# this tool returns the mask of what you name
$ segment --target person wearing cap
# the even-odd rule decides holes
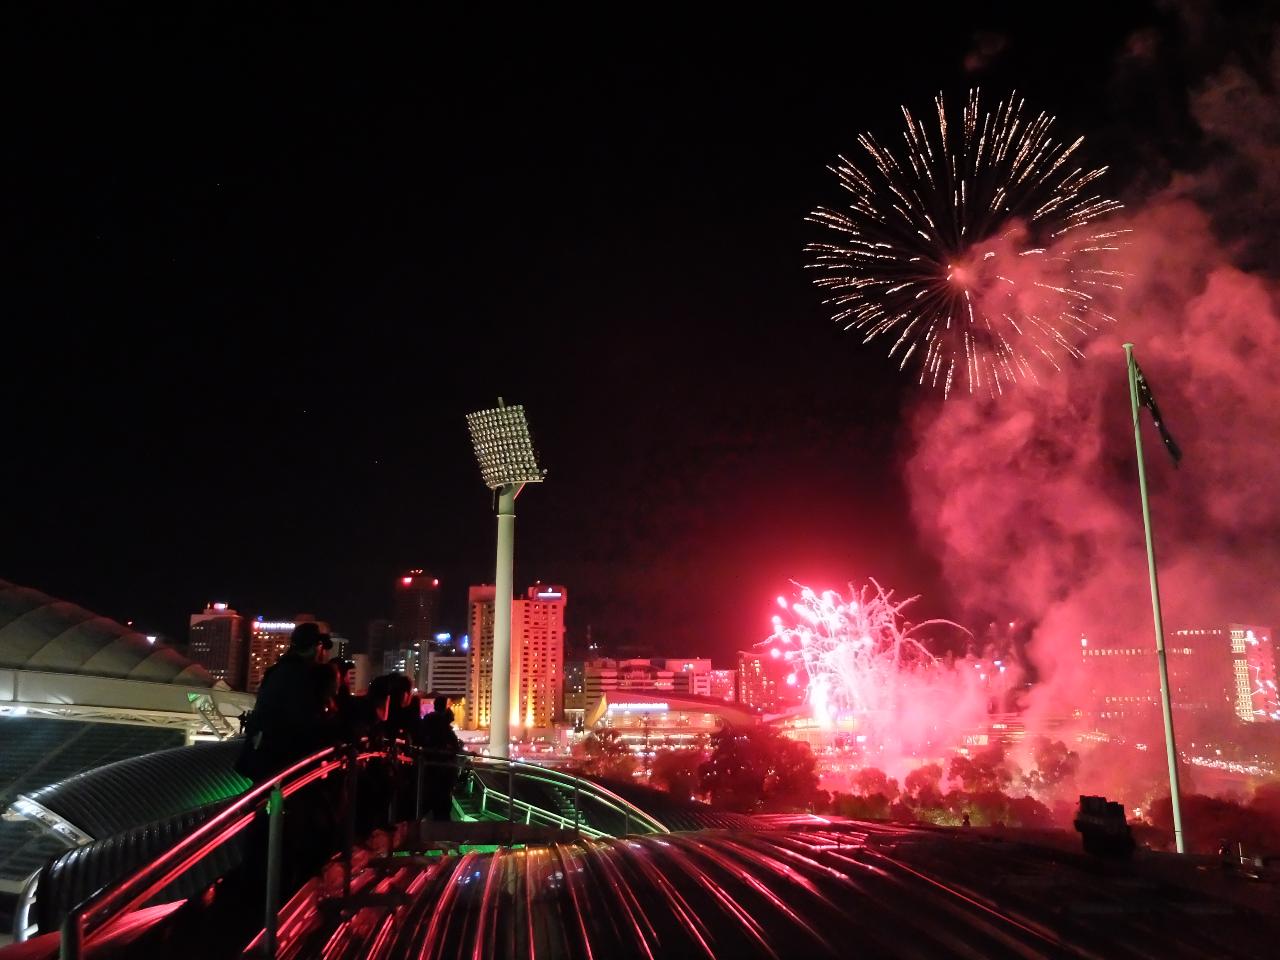
[[[324,652],[332,649],[332,639],[315,622],[303,622],[295,627],[286,653],[265,672],[254,709],[246,726],[246,739],[236,770],[258,783],[325,745],[331,718],[327,714],[329,686],[332,670],[324,665]]]

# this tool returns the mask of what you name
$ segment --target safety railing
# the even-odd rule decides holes
[[[344,748],[330,747],[297,762],[247,791],[173,846],[130,875],[101,888],[76,906],[62,922],[59,951],[61,960],[80,960],[89,948],[111,936],[115,925],[147,904],[185,872],[250,827],[259,814],[266,814],[266,848],[262,931],[256,938],[267,958],[276,955],[283,861],[283,812],[285,800],[311,784],[341,770],[345,775],[343,785],[344,830],[339,849],[344,867],[343,896],[350,896],[360,766],[375,758],[415,767],[413,820],[423,820],[426,771],[435,765],[456,768],[458,758],[433,759],[419,750],[399,743],[380,750],[363,743]],[[659,821],[600,784],[540,765],[484,755],[463,754],[482,790],[481,809],[486,817],[497,820],[552,826],[594,838],[616,835],[595,824],[585,822],[583,814],[589,809],[605,812],[606,817],[620,818],[621,834],[669,832]],[[517,781],[534,782],[545,788],[572,790],[572,817],[518,798]],[[391,790],[391,804],[397,803],[398,790]],[[391,815],[392,822],[411,818]]]
[[[636,833],[665,833],[669,830],[657,819],[602,785],[552,768],[526,762],[480,755],[469,757],[494,782],[488,783],[483,775],[478,777],[482,787],[481,809],[487,812],[491,804],[499,812],[504,806],[508,808],[504,819],[514,822],[517,809],[524,814],[526,823],[569,828],[590,836],[603,837]],[[516,779],[537,783],[550,788],[572,790],[572,818],[520,800],[514,796],[514,783]],[[621,829],[615,833],[584,822],[584,813],[591,808],[602,810],[617,820]],[[509,788],[504,795],[497,787],[505,773]]]

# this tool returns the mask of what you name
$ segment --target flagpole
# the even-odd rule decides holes
[[[1171,707],[1162,615],[1143,451],[1139,403],[1137,367],[1133,352],[1134,344],[1126,342],[1123,346],[1126,355],[1143,519],[1149,574],[1162,709],[1171,795],[1175,846],[1178,853],[1185,853],[1182,824],[1177,754]]]

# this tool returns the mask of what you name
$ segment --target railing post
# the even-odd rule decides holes
[[[421,823],[423,816],[424,787],[425,769],[422,751],[420,747],[416,755],[415,765],[416,777],[415,793],[414,816],[415,822]]]
[[[358,782],[357,747],[353,745],[348,752],[344,786],[345,811],[344,809],[343,892],[344,900],[350,897],[353,866],[353,853],[355,844],[356,822],[358,803]]]
[[[580,828],[580,778],[574,775],[574,797],[573,801],[574,817],[574,831],[575,835],[579,834]]]
[[[267,958],[275,958],[277,948],[277,934],[282,862],[282,813],[283,797],[278,784],[271,790],[268,801],[268,839],[265,912],[264,923],[264,951]]]
[[[508,815],[509,833],[508,846],[514,846],[514,788],[515,768],[513,762],[508,759]]]
[[[508,760],[508,821],[514,821],[514,781],[515,771],[514,764]]]
[[[387,822],[391,824],[399,823],[399,795],[401,782],[398,758],[398,745],[394,740],[387,753],[386,758],[388,763],[389,777],[391,788],[387,812]]]
[[[83,952],[83,916],[74,908],[64,919],[61,926],[59,950],[59,960],[80,960]]]

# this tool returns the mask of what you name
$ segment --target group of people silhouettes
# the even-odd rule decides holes
[[[294,629],[287,652],[265,672],[254,709],[244,722],[244,743],[236,770],[259,784],[327,746],[369,739],[387,744],[402,741],[421,749],[425,763],[424,805],[434,820],[450,820],[453,790],[458,780],[458,759],[463,747],[453,728],[454,716],[446,697],[435,697],[432,711],[424,713],[410,678],[398,673],[375,677],[364,696],[352,693],[353,662],[325,659],[334,644],[315,622],[303,622]]]
[[[367,742],[378,748],[404,742],[419,751],[425,764],[419,781],[416,766],[381,758],[368,761],[357,770],[358,786],[353,797],[345,792],[346,777],[331,776],[311,783],[289,796],[283,808],[280,881],[285,898],[323,870],[325,864],[343,847],[345,815],[355,827],[358,839],[383,831],[390,837],[396,824],[413,819],[415,792],[421,782],[422,814],[438,820],[451,820],[452,795],[459,778],[460,742],[453,729],[454,716],[445,697],[436,697],[431,711],[424,714],[409,678],[395,673],[375,678],[363,696],[353,692],[353,662],[326,659],[334,644],[317,623],[303,622],[294,629],[288,649],[264,675],[254,710],[242,719],[243,741],[236,765],[237,771],[259,785],[325,748]],[[190,898],[168,927],[156,932],[155,952],[200,958],[235,954],[261,925],[266,888],[269,823],[264,811],[238,839],[239,863],[203,896]]]

